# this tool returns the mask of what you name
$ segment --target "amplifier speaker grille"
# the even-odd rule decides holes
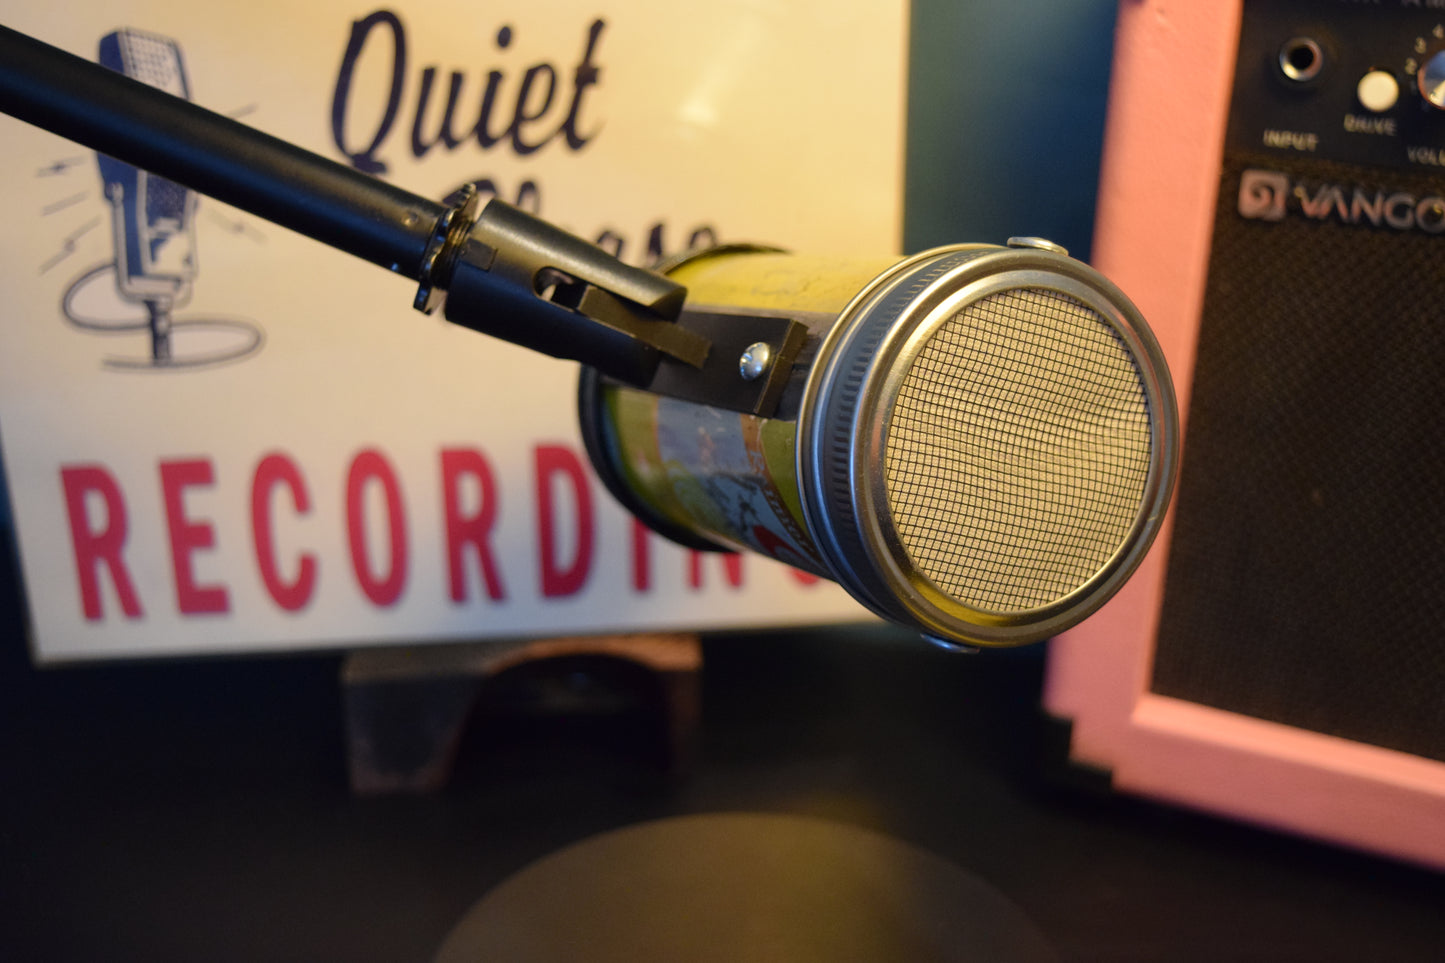
[[[1281,159],[1231,153],[1225,158],[1152,683],[1157,694],[1445,761],[1445,395],[1445,236],[1307,218],[1297,212],[1275,222],[1242,218],[1236,211],[1242,174],[1252,167],[1281,172]],[[1439,177],[1300,159],[1285,171],[1295,183],[1353,185],[1427,198],[1439,192]]]

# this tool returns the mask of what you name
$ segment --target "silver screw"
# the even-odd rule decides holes
[[[756,342],[748,347],[740,357],[739,366],[739,373],[744,380],[750,381],[755,380],[767,370],[772,360],[772,348],[765,342]]]

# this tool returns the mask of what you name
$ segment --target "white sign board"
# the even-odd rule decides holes
[[[697,557],[637,528],[591,474],[576,431],[574,365],[545,358],[413,312],[407,281],[242,212],[137,174],[37,128],[0,116],[0,202],[8,214],[0,245],[0,437],[36,657],[43,660],[406,643],[653,628],[715,628],[857,619],[864,612],[838,589],[759,558]],[[214,5],[111,0],[50,6],[2,0],[0,22],[52,44],[182,93],[202,105],[437,200],[471,180],[640,264],[700,239],[759,240],[813,253],[889,254],[900,245],[906,10],[902,3],[507,0],[487,5],[433,1],[385,6],[342,0]]]

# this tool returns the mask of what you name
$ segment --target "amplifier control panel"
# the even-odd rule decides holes
[[[1445,168],[1445,0],[1246,0],[1227,143],[1232,150],[1310,156],[1323,160],[1424,171]]]

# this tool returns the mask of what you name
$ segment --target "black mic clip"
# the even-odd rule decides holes
[[[495,198],[485,201],[470,184],[438,218],[422,261],[414,307],[429,314],[441,306],[446,320],[555,357],[578,361],[611,378],[661,394],[765,416],[775,410],[790,369],[806,338],[806,327],[791,319],[685,311],[686,288],[661,274],[627,265],[595,246]]]

